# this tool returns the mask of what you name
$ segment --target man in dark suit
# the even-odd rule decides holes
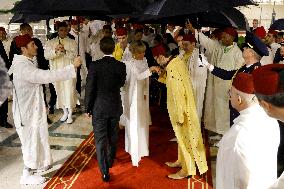
[[[116,60],[112,55],[115,47],[115,43],[113,39],[109,37],[104,37],[100,42],[100,49],[105,54],[103,58],[91,63],[89,69],[86,86],[85,101],[85,110],[88,116],[92,115],[92,121],[94,133],[95,143],[97,151],[97,158],[103,181],[108,182],[110,179],[109,172],[109,168],[111,168],[116,154],[116,148],[118,137],[118,125],[119,119],[123,111],[120,93],[120,88],[124,85],[126,77],[126,68],[125,64]]]

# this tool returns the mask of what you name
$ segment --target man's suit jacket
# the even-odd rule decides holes
[[[10,63],[4,47],[2,42],[0,40],[0,56],[3,60],[5,63],[6,68],[9,69],[10,67]]]
[[[119,117],[123,112],[121,99],[120,92],[120,88],[124,85],[126,77],[126,67],[124,63],[117,61],[114,57],[106,56],[101,59],[93,62],[90,65],[88,73],[87,80],[85,98],[85,108],[86,113],[92,113],[93,118],[98,118]]]

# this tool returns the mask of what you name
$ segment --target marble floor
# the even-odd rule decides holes
[[[80,112],[78,112],[73,115],[75,119],[74,120],[73,124],[62,123],[58,121],[62,114],[62,111],[56,111],[55,114],[48,116],[54,122],[49,125],[49,138],[51,149],[52,157],[54,163],[52,169],[42,173],[45,177],[51,178],[62,165],[88,135],[92,131],[91,120],[87,118]],[[39,189],[43,188],[46,183],[42,185],[30,186],[21,186],[19,182],[20,178],[22,174],[23,167],[23,163],[22,156],[19,139],[15,129],[7,129],[0,126],[0,189],[17,189],[24,188]],[[13,123],[12,117],[10,113],[8,119],[10,123]]]
[[[42,173],[43,176],[51,178],[62,165],[88,135],[92,131],[91,120],[86,117],[82,112],[78,111],[73,115],[75,119],[74,120],[73,124],[68,124],[62,123],[58,121],[62,114],[62,111],[56,111],[54,115],[49,115],[49,116],[53,123],[49,125],[49,138],[51,147],[51,151],[54,163],[52,169]],[[41,185],[31,186],[20,185],[19,181],[22,174],[23,167],[22,152],[21,154],[20,142],[17,134],[14,128],[12,129],[7,129],[0,126],[0,189],[40,189],[44,187],[46,183]],[[217,148],[212,147],[210,150],[212,155],[211,156],[211,162],[213,178],[213,181],[215,181],[215,169]],[[11,113],[9,113],[9,122],[13,124]],[[11,106],[11,103],[8,104]]]

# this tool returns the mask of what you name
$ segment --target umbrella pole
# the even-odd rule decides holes
[[[198,36],[198,37],[197,41],[199,45],[198,48],[199,54],[199,58],[201,61],[202,62],[201,49],[200,41],[199,37],[199,33]],[[197,20],[197,26],[199,26],[199,20],[198,15],[196,16]],[[203,67],[203,65],[201,64],[200,63],[199,67]]]
[[[275,21],[276,14],[275,9],[275,0],[274,3],[273,7],[272,18],[271,23],[272,25]]]
[[[78,33],[77,37],[78,41],[77,48],[77,53],[79,57],[80,54],[80,24],[78,20]]]
[[[261,27],[262,14],[262,7],[261,5],[260,16],[259,24]]]
[[[46,25],[47,31],[46,36],[49,36],[50,35],[50,31],[51,29],[49,23],[50,19],[47,19],[46,21]]]

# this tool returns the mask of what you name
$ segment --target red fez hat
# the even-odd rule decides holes
[[[269,33],[275,35],[277,35],[279,33],[273,29],[269,29],[268,32]]]
[[[103,28],[104,29],[112,30],[111,25],[104,25]]]
[[[173,23],[168,23],[168,26],[175,26],[175,24]]]
[[[139,24],[133,24],[133,29],[135,30],[139,29],[143,29],[145,27],[143,25]]]
[[[118,36],[122,36],[127,35],[127,29],[123,27],[121,28],[117,28],[116,31],[116,35]]]
[[[158,57],[160,55],[165,55],[166,54],[166,50],[164,46],[163,45],[159,45],[152,48],[152,53],[153,57]]]
[[[266,32],[263,26],[259,27],[257,27],[254,31],[253,33],[258,37],[262,39],[266,36]]]
[[[183,34],[183,39],[181,40],[186,41],[192,42],[190,43],[196,42],[196,40],[193,34],[185,34],[184,36]]]
[[[242,73],[238,73],[234,79],[232,85],[238,90],[244,93],[249,94],[254,94],[254,91],[253,78],[251,74],[240,72]]]
[[[76,20],[80,23],[83,23],[85,20],[86,19],[82,16],[76,16]]]
[[[262,66],[254,70],[252,73],[254,84],[255,92],[260,94],[267,95],[273,95],[282,92],[284,92],[284,65],[282,64],[267,64],[269,65]]]
[[[24,47],[30,43],[30,42],[34,40],[29,36],[31,35],[26,34],[24,35],[20,35],[15,38],[15,42],[17,47],[19,48]]]
[[[76,20],[72,19],[70,23],[72,25],[78,25],[79,22]]]
[[[218,40],[222,40],[221,39],[222,30],[217,28],[218,29],[215,29],[212,33]]]
[[[5,28],[4,27],[0,27],[0,31],[2,31],[6,32]]]
[[[59,21],[57,21],[56,20],[55,25],[57,25],[61,22]]]
[[[237,37],[238,35],[237,31],[233,28],[229,27],[226,28],[222,31],[234,37]]]

